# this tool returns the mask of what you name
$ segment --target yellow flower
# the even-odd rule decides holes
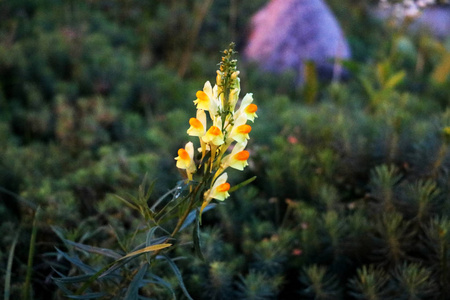
[[[236,144],[231,153],[223,158],[223,162],[222,169],[224,170],[228,167],[230,167],[242,171],[248,164],[247,160],[248,160],[250,153],[246,150],[244,150],[247,144],[247,140],[244,140],[244,142]]]
[[[204,91],[209,81],[206,83],[203,91],[197,91],[196,94],[197,99],[193,101],[196,105],[196,108],[199,109],[205,110],[209,110],[210,102],[211,100],[208,94]]]
[[[249,139],[249,134],[251,131],[251,126],[246,124],[247,118],[245,114],[241,114],[236,120],[234,126],[231,131],[229,137],[229,138],[234,140],[238,142],[238,143],[242,143],[248,139]]]
[[[257,105],[253,104],[252,105],[253,99],[253,94],[251,93],[247,93],[243,99],[239,108],[236,112],[235,116],[238,118],[242,115],[246,115],[247,120],[251,120],[253,123],[255,118],[257,117],[256,113],[257,109]]]
[[[196,171],[195,161],[193,160],[194,154],[193,142],[189,142],[185,145],[185,149],[181,148],[178,151],[178,156],[174,159],[177,160],[176,166],[180,169],[186,169],[188,176]]]
[[[230,184],[226,182],[228,178],[228,177],[227,173],[223,173],[222,175],[218,177],[211,188],[206,192],[205,193],[205,199],[204,201],[209,203],[212,199],[214,199],[222,201],[229,197],[230,196],[228,192],[230,188]]]
[[[224,139],[223,134],[220,129],[219,127],[213,125],[210,128],[203,137],[202,140],[206,143],[211,143],[215,145],[216,146],[218,146],[224,143]]]
[[[207,143],[211,143],[216,146],[218,146],[224,143],[224,136],[220,128],[222,123],[220,117],[215,118],[215,124],[209,128],[209,129],[206,133],[202,138],[203,142]]]
[[[257,117],[256,113],[257,109],[258,109],[256,104],[252,104],[251,102],[244,110],[245,115],[246,113],[247,118],[253,122],[254,122],[254,118]]]
[[[207,81],[204,86],[202,91],[197,91],[196,95],[197,99],[193,101],[196,105],[197,109],[208,110],[210,110],[211,103],[212,105],[214,101],[214,94],[213,89],[210,82],[208,81]]]
[[[205,110],[199,109],[197,112],[196,118],[191,118],[189,121],[190,127],[187,131],[187,133],[191,136],[195,136],[202,137],[206,132],[206,115],[204,111]]]

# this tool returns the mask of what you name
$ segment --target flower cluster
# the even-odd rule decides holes
[[[192,142],[188,142],[185,147],[178,150],[176,167],[185,171],[189,181],[193,181],[193,174],[203,172],[201,180],[207,180],[208,188],[204,194],[201,212],[212,199],[223,200],[229,196],[230,185],[227,181],[228,175],[224,171],[228,168],[243,170],[248,164],[249,152],[245,150],[252,127],[247,122],[253,122],[256,117],[257,106],[253,103],[253,98],[251,93],[245,95],[240,104],[238,109],[236,109],[239,100],[240,86],[239,71],[236,70],[236,60],[232,59],[233,52],[233,44],[225,51],[220,64],[220,68],[217,72],[216,83],[213,87],[208,80],[204,85],[203,90],[197,92],[194,102],[197,109],[196,117],[190,118],[189,123],[190,127],[187,131],[188,135],[198,137],[200,145],[198,149],[199,155],[195,156],[195,150]]]

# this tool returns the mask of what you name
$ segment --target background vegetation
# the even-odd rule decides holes
[[[276,76],[262,73],[238,57],[243,93],[253,92],[260,116],[252,130],[250,166],[244,174],[232,174],[237,182],[257,174],[258,179],[222,204],[204,214],[201,232],[204,261],[197,258],[189,245],[177,249],[178,261],[187,288],[194,299],[353,299],[445,299],[449,288],[450,210],[449,152],[450,134],[450,63],[450,40],[440,42],[429,35],[408,35],[404,28],[373,20],[368,15],[364,1],[334,1],[329,1],[346,33],[355,58],[346,65],[352,74],[347,82],[314,84],[314,80],[301,87],[295,87],[292,73]],[[151,197],[153,201],[173,187],[179,179],[173,158],[186,141],[186,130],[196,92],[206,80],[214,80],[220,50],[234,39],[241,50],[244,44],[250,16],[266,1],[248,1],[68,0],[12,1],[2,0],[0,6],[0,280],[4,298],[63,299],[63,294],[55,285],[56,270],[67,275],[75,271],[69,262],[55,252],[55,247],[74,253],[92,265],[103,263],[97,256],[76,251],[61,238],[104,248],[120,248],[118,240],[131,236],[141,221],[139,216],[112,195],[135,194],[145,174],[156,183]],[[169,299],[171,289],[143,287],[141,294],[153,299]],[[184,298],[172,273],[160,270],[161,277],[172,284],[179,298]]]

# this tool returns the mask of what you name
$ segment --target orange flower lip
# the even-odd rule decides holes
[[[230,188],[230,184],[226,182],[227,183],[224,183],[218,186],[217,189],[218,192],[227,192]]]
[[[179,157],[183,160],[189,160],[190,158],[189,154],[188,153],[185,149],[180,148],[178,151],[178,153]]]
[[[203,128],[203,124],[196,118],[190,118],[189,123],[191,126],[197,129],[199,129]]]
[[[254,113],[256,112],[258,108],[257,105],[253,104],[249,104],[245,109],[245,112],[250,113]]]
[[[204,101],[209,101],[209,98],[205,92],[201,91],[197,91],[196,93],[196,97],[201,101],[203,102]]]
[[[248,151],[244,150],[240,152],[239,152],[234,156],[237,160],[241,161],[245,161],[249,158],[249,154],[250,155]]]
[[[245,125],[238,126],[236,130],[237,130],[238,133],[243,134],[248,134],[252,129],[250,125],[245,124]]]
[[[220,129],[216,126],[211,126],[211,128],[207,131],[211,134],[215,136],[219,136],[221,133]]]

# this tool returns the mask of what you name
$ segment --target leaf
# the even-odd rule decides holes
[[[180,230],[181,231],[191,224],[196,218],[197,209],[195,209],[191,211],[181,227]],[[208,204],[203,210],[203,212],[205,212],[215,207],[218,204]]]
[[[86,251],[92,253],[94,253],[113,258],[114,259],[119,259],[123,256],[118,253],[112,250],[108,249],[91,246],[78,243],[69,240],[65,240],[63,241],[81,250]]]
[[[170,258],[165,255],[161,255],[161,257],[165,259],[169,264],[169,265],[173,271],[185,296],[190,300],[194,300],[193,299],[189,294],[184,284],[183,279],[181,273],[176,265],[171,258]]]
[[[403,70],[396,73],[388,79],[384,86],[387,89],[391,89],[395,87],[403,81],[406,75],[406,72]]]
[[[163,249],[168,247],[172,245],[173,244],[159,244],[155,245],[152,245],[132,252],[122,257],[106,267],[105,271],[99,274],[95,274],[94,276],[97,275],[97,276],[94,280],[98,277],[99,278],[103,278],[116,270],[127,263],[131,260],[136,256],[142,254]]]
[[[87,281],[92,275],[92,274],[79,275],[79,276],[66,277],[60,273],[58,271],[58,275],[63,276],[65,277],[54,278],[55,281],[66,284],[71,284],[83,282]]]
[[[112,231],[113,231],[119,245],[123,251],[127,252],[127,246],[126,248],[125,244],[120,237],[118,233],[114,227],[110,225],[111,226],[109,226]]]
[[[103,292],[98,292],[100,293],[92,293],[81,295],[67,295],[68,298],[75,299],[96,299],[104,296],[107,295],[107,294]]]
[[[157,244],[160,244],[169,241],[170,237],[170,233],[168,232],[163,228],[159,226],[154,226],[148,231],[145,245],[143,246],[146,247]],[[154,238],[156,230],[157,230],[159,229],[165,233],[167,233],[168,234],[157,238]],[[147,255],[147,259],[150,264],[150,257],[151,256]]]
[[[69,295],[73,292],[71,291],[65,287],[65,285],[57,280],[57,278],[51,278],[53,279],[53,283],[55,283],[55,284],[64,294]]]
[[[146,241],[145,246],[148,246],[156,244],[154,238],[156,230],[160,229],[161,230],[168,234],[171,234],[168,232],[163,228],[159,226],[154,226],[148,231]],[[160,237],[166,239],[170,236],[165,235],[167,236]],[[159,237],[158,240],[160,239]]]
[[[157,284],[161,285],[165,287],[170,291],[172,295],[172,299],[174,300],[176,299],[176,295],[174,290],[173,289],[171,284],[166,281],[162,278],[154,274],[150,274],[150,277],[154,280],[144,280],[144,282],[154,283]]]
[[[174,188],[170,190],[155,201],[155,202],[150,208],[153,212],[159,204],[171,194],[173,195],[173,196],[172,200],[178,198],[176,194],[174,193],[177,191],[181,192],[184,188],[181,185],[181,183],[178,183]]]
[[[240,183],[239,184],[232,187],[231,187],[229,191],[230,193],[235,191],[249,184],[254,181],[257,177],[258,176],[254,176]]]
[[[96,270],[90,266],[89,266],[85,264],[77,257],[72,257],[67,254],[59,249],[57,248],[56,247],[57,252],[61,255],[68,261],[79,268],[84,272],[88,274],[91,274],[96,272]]]
[[[60,228],[56,226],[50,226],[53,232],[63,241],[65,240],[65,239],[64,232],[63,234],[62,228]]]
[[[137,210],[139,210],[139,208],[135,205],[130,202],[122,197],[118,196],[120,195],[113,194],[113,196],[120,200],[126,205],[131,208]]]
[[[159,212],[155,217],[157,221],[157,223],[163,223],[163,222],[175,217],[173,213],[172,212],[176,209],[182,204],[189,199],[189,195],[185,197],[184,197],[172,206],[169,206],[173,203],[176,198],[175,198],[169,201]]]
[[[128,287],[127,292],[124,298],[126,300],[138,300],[139,293],[139,289],[143,278],[146,273],[148,268],[148,264],[146,263],[140,268],[139,272],[135,275],[133,279],[130,283]]]
[[[200,222],[199,211],[200,210],[196,209],[196,219],[194,228],[193,233],[193,237],[194,251],[198,258],[199,258],[203,261],[205,260],[201,249],[200,240]]]
[[[92,276],[96,276],[92,281],[98,278],[100,279],[110,275],[111,274],[115,271],[123,266],[133,259],[131,258],[120,261],[121,262],[116,261],[103,268],[102,270]]]
[[[162,249],[172,246],[172,244],[166,243],[162,244],[152,245],[136,251],[130,253],[120,258],[118,261],[138,255],[153,251],[161,250]]]

